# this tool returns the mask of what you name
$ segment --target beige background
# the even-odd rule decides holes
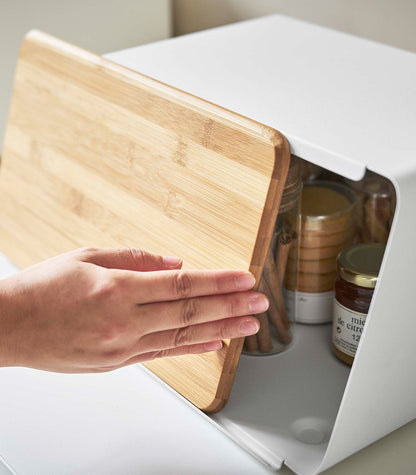
[[[21,41],[28,31],[35,28],[42,30],[99,54],[165,38],[171,35],[171,0],[4,0],[0,0],[0,154],[3,140],[15,66]]]
[[[347,32],[416,52],[416,0],[410,0],[208,0],[173,0],[174,32],[178,35],[242,20],[274,13],[280,13]]]

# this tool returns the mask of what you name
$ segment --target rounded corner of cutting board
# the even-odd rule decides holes
[[[219,412],[224,408],[228,401],[228,399],[226,400],[218,398],[214,398],[212,402],[206,407],[202,407],[198,408],[200,409],[207,414],[213,414]]]

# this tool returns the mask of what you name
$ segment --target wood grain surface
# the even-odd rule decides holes
[[[25,38],[20,52],[0,172],[0,199],[2,214],[0,233],[0,249],[16,263],[24,267],[57,254],[82,246],[135,247],[166,255],[177,255],[184,259],[185,268],[233,268],[250,269],[259,281],[289,164],[289,147],[284,137],[276,131],[132,71],[40,32],[33,31]],[[222,350],[212,353],[151,361],[146,366],[201,409],[211,412],[221,409],[229,396],[243,341],[237,340],[226,341]]]

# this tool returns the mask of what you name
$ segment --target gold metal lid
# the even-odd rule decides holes
[[[367,244],[360,244],[347,248],[340,252],[337,259],[337,266],[340,277],[346,281],[361,287],[374,288],[376,284],[386,245],[377,243],[369,243]]]

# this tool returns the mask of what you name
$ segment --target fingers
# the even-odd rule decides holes
[[[136,303],[140,304],[154,302],[171,301],[193,297],[229,293],[249,290],[255,285],[255,279],[249,272],[233,270],[191,270],[187,271],[177,270],[159,271],[137,274],[126,271],[124,284],[126,289],[132,297],[136,296]]]
[[[158,358],[180,356],[192,354],[197,354],[220,350],[223,346],[222,341],[218,340],[200,344],[190,345],[162,350],[153,351],[136,355],[123,362],[123,363],[115,367],[107,368],[102,368],[106,371],[113,370],[125,366],[143,362]]]
[[[222,339],[229,339],[251,335],[259,331],[260,325],[257,319],[251,316],[245,316],[236,318],[202,324],[175,330],[170,330],[163,332],[159,332],[144,336],[129,351],[122,363],[95,368],[96,372],[106,371],[110,371],[124,366],[159,358],[202,353],[219,350],[223,347]]]
[[[176,257],[170,257],[153,254],[144,250],[133,248],[110,248],[106,249],[100,248],[86,248],[76,251],[81,254],[81,260],[103,267],[114,269],[118,269],[134,271],[152,271],[178,269],[182,266],[182,260]]]
[[[248,336],[256,333],[259,329],[260,325],[257,319],[252,316],[245,316],[226,319],[164,331],[152,333],[144,336],[138,341],[136,346],[132,348],[132,353],[148,353],[148,352],[174,348],[225,339],[230,339]]]
[[[222,319],[265,312],[269,306],[268,298],[259,292],[249,291],[222,295],[198,297],[174,301],[141,305],[135,307],[136,317],[139,332],[143,334],[166,330],[179,328]]]

